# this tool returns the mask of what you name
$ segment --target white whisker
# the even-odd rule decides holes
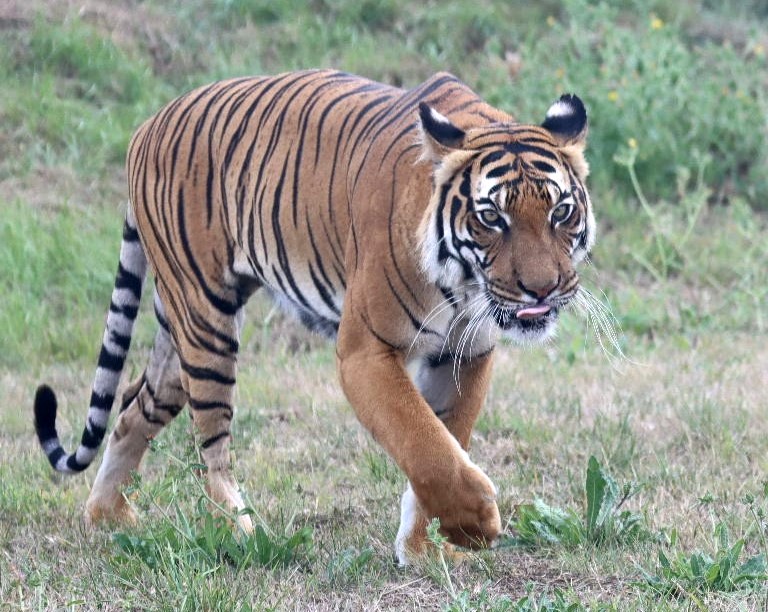
[[[407,354],[409,355],[421,334],[430,322],[446,310],[456,305],[461,299],[459,296],[452,296],[451,298],[447,298],[441,302],[430,311],[425,318],[416,333],[408,349]]]
[[[614,367],[618,367],[618,363],[622,361],[630,361],[621,347],[620,338],[621,326],[607,303],[599,299],[582,285],[572,300],[577,312],[583,313],[589,327],[591,327],[601,349],[608,360]]]

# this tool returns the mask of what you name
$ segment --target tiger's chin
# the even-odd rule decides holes
[[[502,332],[503,336],[519,344],[539,344],[546,341],[555,335],[559,311],[558,307],[551,307],[547,312],[531,317],[519,317],[514,309],[495,308],[493,312],[493,318],[496,324]]]

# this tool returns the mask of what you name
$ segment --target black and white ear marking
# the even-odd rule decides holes
[[[466,133],[461,129],[455,125],[446,117],[424,102],[419,102],[419,113],[422,127],[425,133],[439,145],[448,149],[458,149],[462,146]]]
[[[555,102],[551,106],[547,112],[545,120],[541,125],[546,129],[562,144],[574,144],[585,140],[587,129],[587,113],[584,105],[580,98],[573,94],[564,94]]]

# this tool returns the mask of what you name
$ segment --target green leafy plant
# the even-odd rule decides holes
[[[327,577],[329,582],[335,585],[343,585],[358,579],[365,571],[374,556],[374,550],[368,546],[360,550],[350,547],[343,550],[331,558],[326,568]]]
[[[631,256],[657,281],[662,281],[690,266],[692,258],[688,251],[688,246],[711,194],[704,182],[705,170],[710,161],[709,156],[703,156],[694,152],[691,162],[697,164],[696,179],[692,189],[689,185],[690,179],[690,171],[688,167],[679,167],[677,171],[678,194],[680,202],[673,207],[658,205],[651,205],[643,190],[636,168],[639,150],[635,139],[630,139],[629,144],[618,151],[614,156],[614,161],[627,169],[634,192],[649,223],[650,237],[650,244],[645,253],[634,249]]]
[[[585,487],[586,508],[583,515],[572,509],[565,510],[550,506],[538,498],[532,503],[518,506],[512,526],[517,535],[509,541],[512,545],[535,546],[550,544],[574,547],[587,543],[598,545],[636,541],[650,536],[641,515],[621,508],[639,490],[630,483],[621,486],[604,470],[595,457],[591,456],[586,470]]]
[[[728,592],[757,585],[768,580],[768,567],[765,554],[761,553],[742,559],[745,546],[745,538],[740,538],[731,544],[728,527],[722,522],[715,527],[715,550],[710,552],[698,551],[689,554],[676,549],[677,535],[674,531],[671,536],[672,553],[668,554],[659,549],[657,566],[650,572],[643,570],[644,580],[640,585],[662,595],[676,597],[688,597],[702,607],[699,597],[704,594],[715,591]]]
[[[444,584],[450,595],[452,600],[456,600],[457,596],[457,592],[453,582],[446,558],[445,550],[449,539],[440,532],[440,520],[434,517],[427,526],[427,538],[429,542],[434,548],[436,554],[439,570],[434,572],[439,579]],[[430,569],[427,563],[427,569]]]
[[[562,589],[556,588],[551,595],[544,594],[537,597],[531,594],[527,595],[516,601],[510,609],[516,612],[581,612],[587,609],[580,601],[574,599],[566,594]]]
[[[160,493],[166,496],[170,490],[170,501],[159,504],[158,498],[142,486],[141,478],[136,474],[133,482],[126,490],[126,495],[139,495],[141,504],[155,509],[160,515],[159,520],[152,522],[146,531],[119,531],[113,535],[113,541],[119,552],[113,559],[118,565],[136,557],[151,569],[158,570],[168,566],[169,561],[199,571],[214,571],[225,564],[240,570],[256,565],[277,568],[300,562],[311,557],[313,550],[312,528],[307,525],[293,530],[291,520],[283,530],[275,531],[251,509],[242,510],[257,520],[252,533],[245,533],[237,527],[237,516],[220,507],[211,499],[198,475],[204,466],[176,457],[161,444],[153,440],[150,447],[155,451],[159,450],[171,461],[174,468],[159,486]],[[193,511],[184,509],[177,493],[183,488],[178,486],[179,481],[190,483],[199,493]],[[216,513],[212,513],[209,508],[214,508]]]
[[[445,612],[472,612],[476,611],[489,612],[581,612],[587,609],[577,598],[570,596],[561,589],[557,588],[550,594],[537,595],[530,593],[518,599],[514,600],[507,596],[494,596],[488,592],[487,585],[484,585],[482,589],[476,594],[467,589],[463,590],[444,608]]]
[[[192,567],[214,569],[226,562],[240,570],[255,565],[276,568],[298,562],[312,549],[312,530],[307,525],[290,534],[270,534],[264,526],[256,525],[252,534],[238,534],[233,526],[226,518],[206,512],[199,513],[193,523],[178,507],[172,520],[164,520],[145,533],[116,532],[112,539],[120,552],[115,559],[118,563],[126,560],[126,554],[137,558],[152,570],[161,569],[170,550],[176,559]]]

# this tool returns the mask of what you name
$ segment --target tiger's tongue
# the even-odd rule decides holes
[[[521,309],[516,312],[516,317],[519,319],[531,319],[536,318],[547,313],[551,310],[551,307],[547,305],[540,305]]]

